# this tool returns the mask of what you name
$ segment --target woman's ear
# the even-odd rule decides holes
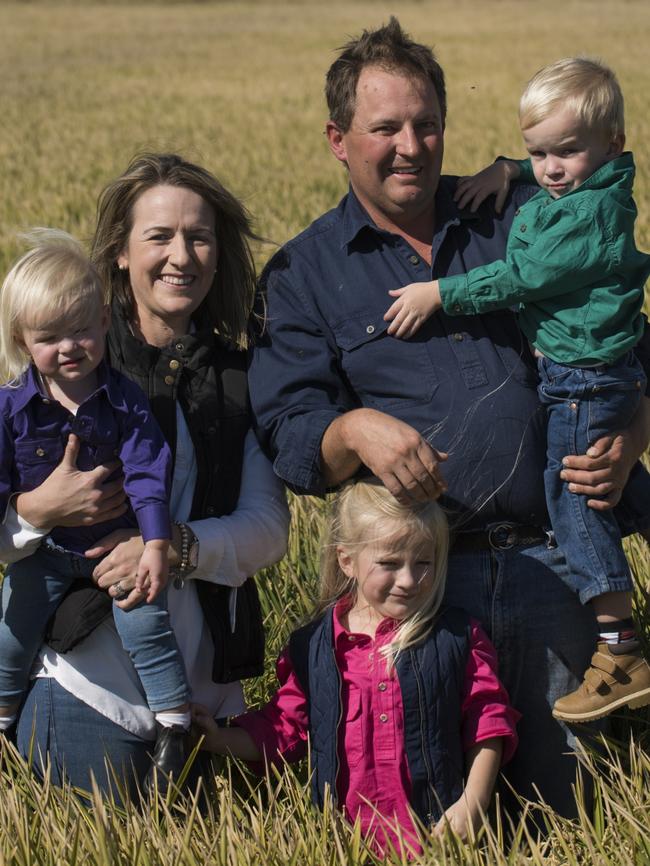
[[[338,563],[343,573],[349,578],[354,578],[354,560],[352,554],[344,546],[337,546],[336,550]]]

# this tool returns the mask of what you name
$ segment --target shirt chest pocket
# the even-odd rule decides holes
[[[64,451],[64,444],[60,438],[42,437],[25,439],[14,442],[14,469],[15,473],[14,490],[29,490],[38,486],[47,478],[62,459]]]
[[[338,348],[341,366],[353,390],[363,405],[381,410],[430,401],[438,385],[438,379],[427,348],[427,342],[418,334],[410,340],[400,340],[385,333],[388,323],[383,320],[384,310],[378,313],[371,312],[343,320],[332,327]]]

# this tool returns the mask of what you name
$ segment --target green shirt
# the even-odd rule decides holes
[[[635,346],[643,331],[642,307],[645,281],[650,273],[650,256],[637,250],[634,239],[634,224],[637,212],[632,193],[635,169],[632,154],[628,152],[606,163],[580,186],[555,200],[543,189],[516,212],[508,241],[505,260],[474,269],[463,275],[441,278],[439,282],[443,309],[450,314],[477,314],[504,308],[520,303],[519,324],[526,337],[542,354],[559,363],[580,366],[611,364]]]

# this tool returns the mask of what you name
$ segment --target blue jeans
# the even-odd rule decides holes
[[[584,454],[597,439],[629,426],[638,408],[645,386],[645,374],[632,352],[613,365],[585,368],[570,367],[556,363],[547,358],[538,358],[540,377],[539,394],[548,411],[547,464],[544,477],[547,505],[556,539],[569,565],[568,584],[579,596],[583,604],[605,592],[632,591],[632,581],[629,568],[621,543],[621,529],[613,511],[597,511],[587,506],[587,497],[570,493],[566,482],[561,479],[562,457],[571,454]],[[633,503],[637,513],[650,514],[650,476],[639,464],[632,476],[624,497],[625,511],[630,511]]]
[[[18,702],[27,688],[31,666],[42,642],[46,624],[73,580],[80,577],[90,578],[97,561],[66,551],[50,543],[45,543],[32,555],[9,565],[2,586],[2,616],[0,620],[0,700],[7,704]],[[127,612],[113,604],[113,614],[117,630],[139,676],[150,708],[154,712],[177,707],[190,699],[183,663],[170,622],[166,606],[166,593],[161,593],[151,604],[144,602]]]
[[[597,637],[596,620],[589,608],[583,607],[568,586],[568,568],[559,549],[538,545],[510,550],[451,553],[445,602],[464,609],[482,623],[498,651],[500,677],[508,690],[513,706],[523,714],[518,726],[519,746],[512,761],[504,767],[504,776],[517,793],[531,800],[542,799],[565,817],[577,817],[571,785],[575,783],[578,764],[575,754],[575,734],[586,740],[605,728],[606,722],[577,726],[573,729],[551,717],[554,700],[578,687],[589,663]],[[589,781],[585,780],[589,797]]]
[[[150,768],[154,742],[141,739],[110,720],[62,688],[53,678],[38,678],[32,682],[18,719],[17,734],[17,746],[24,758],[31,761],[35,772],[41,779],[49,761],[53,783],[60,786],[67,782],[83,791],[91,792],[93,777],[103,795],[113,795],[118,803],[122,803],[121,788],[132,798],[136,797]],[[209,783],[214,774],[210,755],[200,752],[188,775],[188,790],[194,790],[200,775]],[[211,789],[204,784],[203,791]]]

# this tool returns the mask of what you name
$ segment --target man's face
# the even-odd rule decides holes
[[[443,125],[439,103],[433,84],[427,79],[408,75],[403,70],[387,71],[374,65],[362,69],[357,86],[355,113],[349,130],[343,134],[331,120],[327,126],[328,139],[334,155],[348,166],[351,185],[361,203],[379,226],[389,228],[393,225],[407,228],[421,219],[432,220],[434,198],[440,175],[443,152]]]

